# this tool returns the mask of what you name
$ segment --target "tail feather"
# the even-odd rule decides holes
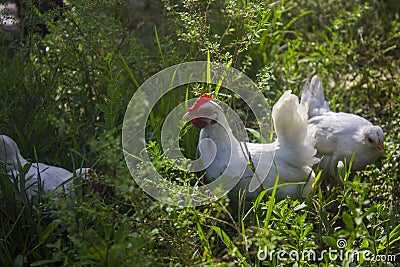
[[[274,125],[277,136],[279,142],[284,142],[302,144],[305,140],[307,135],[308,119],[307,110],[307,106],[303,104],[300,104],[297,95],[291,94],[291,90],[285,92],[274,106],[273,108],[272,115],[274,121]]]
[[[321,78],[316,75],[312,77],[311,82],[308,79],[302,90],[301,103],[307,103],[308,107],[308,115],[310,118],[330,111],[329,102],[325,100],[323,87]]]
[[[275,130],[277,134],[277,142],[279,149],[275,156],[286,162],[290,165],[299,168],[312,165],[318,163],[319,159],[315,157],[317,150],[314,148],[315,138],[307,136],[308,126],[308,114],[307,105],[303,103],[299,103],[299,100],[297,96],[291,93],[291,91],[286,91],[274,106],[273,108],[272,115],[274,122]]]

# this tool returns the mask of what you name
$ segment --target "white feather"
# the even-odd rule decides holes
[[[41,181],[41,187],[45,193],[46,192],[55,191],[63,186],[67,192],[70,192],[72,183],[72,178],[81,176],[84,180],[92,170],[89,168],[80,168],[74,171],[74,174],[69,171],[59,167],[47,165],[43,163],[31,163],[31,165],[25,176],[26,181],[25,186],[28,197],[30,197],[38,192],[39,187],[38,182]],[[23,158],[17,145],[13,139],[5,135],[0,135],[0,160],[6,164],[6,169],[9,175],[12,175],[19,179],[20,177],[18,166],[24,166],[30,163]]]

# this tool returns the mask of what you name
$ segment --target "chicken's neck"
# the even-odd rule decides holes
[[[210,125],[202,129],[200,133],[200,141],[208,138],[212,140],[216,147],[216,153],[215,158],[211,159],[212,163],[207,168],[207,178],[211,179],[219,177],[221,173],[223,173],[227,167],[230,161],[232,156],[238,154],[237,151],[240,145],[236,138],[234,136],[229,126],[227,127],[217,123],[216,124]],[[211,151],[214,149],[211,144],[206,142],[205,147],[203,146],[204,153],[207,153],[207,151]],[[206,162],[210,162],[208,156],[205,156]]]
[[[231,129],[227,123],[218,123],[210,125],[209,125],[201,130],[200,135],[200,139],[210,138],[210,139],[214,141],[217,147],[223,147],[230,146],[230,144],[235,145],[235,144],[239,145],[239,143],[235,137],[234,136]]]
[[[29,162],[23,158],[18,152],[16,155],[16,156],[12,157],[15,158],[10,162],[11,161],[7,161],[6,168],[7,172],[12,171],[18,168],[19,164],[22,168],[23,167]]]

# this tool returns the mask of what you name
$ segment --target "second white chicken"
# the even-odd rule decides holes
[[[352,164],[352,170],[361,170],[385,154],[384,149],[384,142],[385,136],[382,129],[378,126],[376,126],[367,120],[357,115],[343,112],[332,112],[329,107],[329,103],[324,99],[324,91],[321,79],[317,76],[313,76],[311,82],[307,82],[303,88],[301,102],[309,105],[309,126],[308,128],[309,136],[316,140],[317,156],[321,158],[321,167],[337,180],[339,179],[337,167],[339,161],[346,161],[348,165],[354,154],[354,158]]]

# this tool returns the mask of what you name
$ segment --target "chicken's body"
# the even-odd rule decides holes
[[[197,101],[202,103],[194,105],[184,117],[190,120],[196,126],[203,126],[200,133],[199,144],[202,159],[206,168],[206,174],[207,182],[212,182],[224,173],[225,177],[231,178],[240,176],[240,180],[230,193],[233,200],[237,197],[239,190],[246,191],[246,198],[253,200],[264,189],[273,189],[276,177],[276,168],[279,173],[279,184],[299,182],[303,184],[283,186],[277,190],[277,198],[281,199],[287,196],[294,198],[300,195],[310,193],[314,177],[310,165],[319,161],[314,156],[316,151],[311,144],[306,144],[307,126],[307,109],[299,104],[297,97],[287,91],[273,108],[273,117],[278,139],[274,143],[268,144],[244,143],[237,140],[234,135],[221,108],[213,101]],[[217,151],[213,160],[207,152],[213,149],[212,139]],[[257,174],[254,178],[254,173],[247,162],[252,162]]]
[[[379,126],[375,126],[367,120],[357,115],[341,112],[337,113],[333,112],[329,109],[329,104],[324,98],[324,93],[321,79],[315,75],[309,84],[308,81],[303,89],[301,102],[309,104],[309,123],[308,130],[309,136],[316,140],[315,146],[318,151],[317,156],[321,158],[321,166],[324,170],[328,171],[331,176],[338,178],[337,166],[338,162],[346,160],[348,164],[355,152],[354,160],[352,163],[352,170],[362,170],[367,165],[378,159],[384,152],[383,142],[385,137],[383,131]]]
[[[39,187],[37,182],[41,181],[41,187],[44,192],[51,192],[63,187],[64,187],[68,193],[72,184],[73,177],[82,177],[82,179],[86,179],[86,175],[93,171],[89,168],[80,168],[75,170],[74,174],[69,171],[59,167],[47,165],[43,163],[31,163],[31,166],[25,174],[24,177],[26,182],[25,186],[28,197],[30,197],[38,192]],[[5,135],[0,135],[0,161],[6,164],[6,170],[8,174],[20,179],[21,174],[18,166],[24,167],[26,164],[30,164],[28,161],[23,158],[17,145],[13,139]]]

